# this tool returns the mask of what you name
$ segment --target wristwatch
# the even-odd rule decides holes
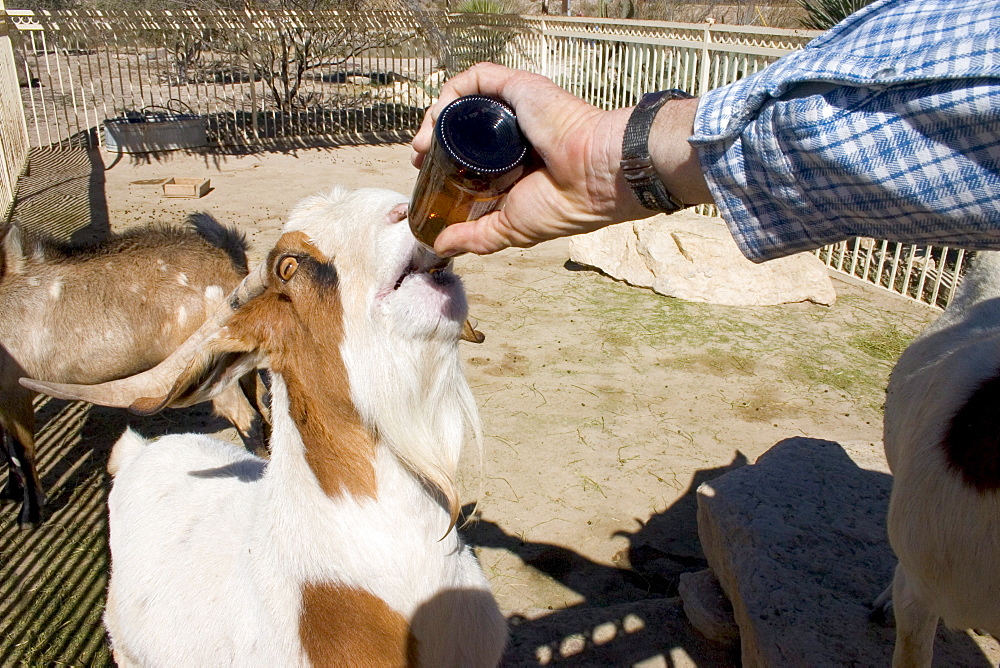
[[[670,89],[645,94],[633,111],[627,124],[623,140],[621,165],[625,178],[634,194],[642,205],[649,210],[670,213],[685,207],[684,203],[669,193],[658,177],[649,154],[648,144],[649,134],[654,118],[664,103],[670,100],[692,98],[693,96],[679,89]]]

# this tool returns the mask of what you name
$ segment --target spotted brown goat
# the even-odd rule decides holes
[[[0,251],[0,408],[0,436],[10,469],[4,496],[22,501],[19,518],[21,526],[37,524],[41,520],[45,497],[36,468],[34,436],[35,422],[32,401],[35,394],[18,384],[19,377],[28,376],[54,381],[81,383],[102,382],[135,374],[158,364],[203,323],[247,273],[246,242],[241,234],[225,227],[206,214],[191,215],[185,228],[160,224],[137,228],[90,246],[67,246],[51,240],[25,240],[16,225],[7,229]],[[214,401],[215,412],[233,422],[249,446],[260,439],[258,416],[239,385],[234,385]],[[180,397],[173,406],[189,405]]]

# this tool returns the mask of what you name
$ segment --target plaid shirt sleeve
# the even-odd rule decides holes
[[[858,12],[799,51],[736,83],[708,92],[700,101],[691,143],[697,148],[705,176],[719,209],[746,257],[758,262],[816,248],[855,236],[979,249],[1000,249],[1000,3],[990,0],[881,0]]]

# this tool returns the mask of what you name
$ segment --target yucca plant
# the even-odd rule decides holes
[[[452,65],[459,70],[464,69],[480,61],[500,62],[511,40],[516,36],[502,16],[513,12],[513,3],[509,0],[463,0],[455,9],[456,13],[488,15],[495,18],[485,18],[473,22],[457,21],[452,24],[449,34]]]
[[[826,30],[832,27],[854,12],[869,4],[873,0],[797,0],[800,7],[805,10],[808,17],[802,20],[802,26],[809,29]]]
[[[502,14],[509,13],[511,10],[508,3],[501,0],[465,0],[457,6],[455,11],[465,13],[488,14]]]

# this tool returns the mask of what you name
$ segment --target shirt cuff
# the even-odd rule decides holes
[[[805,204],[801,199],[801,187],[775,138],[768,119],[769,103],[757,98],[762,95],[759,88],[754,92],[753,76],[731,85],[710,91],[701,98],[695,119],[694,134],[689,140],[697,150],[707,184],[718,208],[742,253],[751,261],[760,262],[813,249],[820,245],[797,220]]]

